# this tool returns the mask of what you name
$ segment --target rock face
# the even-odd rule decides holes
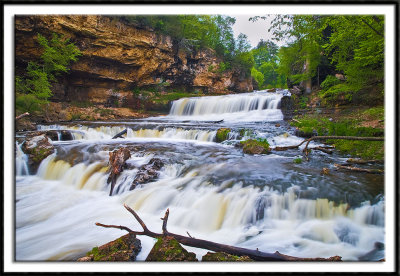
[[[175,262],[180,261],[197,261],[195,253],[189,252],[180,245],[174,238],[169,236],[164,237],[159,239],[153,247],[145,261],[171,261]]]
[[[86,256],[78,259],[77,261],[83,261],[81,262],[92,261],[135,261],[138,254],[141,250],[141,241],[131,234],[127,234],[115,240],[103,245],[99,247],[95,247],[90,251],[88,252]]]
[[[22,147],[23,152],[28,155],[28,164],[32,172],[36,172],[37,169],[41,161],[54,152],[54,146],[50,142],[48,137],[43,134],[37,136],[27,137]]]
[[[54,95],[52,101],[90,101],[94,103],[104,104],[111,99],[127,99],[132,96],[131,90],[138,87],[157,87],[163,82],[168,84],[168,88],[183,88],[187,90],[222,93],[230,91],[241,92],[253,91],[251,77],[247,78],[237,72],[230,71],[220,74],[209,68],[217,68],[220,62],[213,51],[209,49],[197,51],[187,51],[172,41],[170,37],[157,34],[151,30],[142,29],[108,16],[86,15],[65,15],[61,16],[47,15],[45,16],[15,16],[15,48],[17,72],[25,68],[28,61],[40,59],[41,51],[36,39],[39,33],[50,39],[52,33],[62,34],[77,46],[83,52],[78,61],[73,64],[69,74],[64,75],[52,89]]]

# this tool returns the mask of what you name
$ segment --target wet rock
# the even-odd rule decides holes
[[[69,131],[65,130],[61,130],[61,140],[64,141],[69,141],[74,139],[72,133]]]
[[[270,89],[265,90],[268,92],[276,92],[276,88],[272,88]]]
[[[147,164],[140,167],[138,172],[129,190],[133,190],[138,184],[144,184],[149,182],[153,180],[158,177],[159,173],[158,171],[164,166],[164,164],[162,160],[158,158],[152,158]]]
[[[250,258],[251,257],[245,256],[237,256],[233,255],[223,252],[218,252],[214,253],[210,252],[206,252],[208,253],[202,257],[202,261],[209,261],[213,262],[217,261],[236,262],[248,262],[255,261]]]
[[[28,163],[31,172],[35,172],[40,164],[40,162],[48,156],[54,153],[54,146],[50,142],[48,137],[44,135],[37,135],[39,136],[27,137],[22,147],[23,152],[28,155]]]
[[[226,140],[228,135],[231,131],[231,129],[229,128],[220,128],[217,130],[216,137],[216,142],[222,142]]]
[[[135,261],[138,254],[141,250],[141,244],[140,240],[136,238],[134,234],[127,234],[115,240],[103,245],[99,247],[95,247],[87,253],[85,257],[80,258],[76,261],[84,262],[91,261]]]
[[[166,261],[181,262],[181,261],[188,262],[193,262],[198,261],[194,252],[189,252],[181,246],[177,240],[170,236],[166,236],[158,239],[145,261]]]
[[[243,146],[243,152],[247,154],[264,154],[269,153],[270,150],[268,142],[266,140],[264,141],[260,141],[252,139],[251,139],[244,141],[240,142]]]

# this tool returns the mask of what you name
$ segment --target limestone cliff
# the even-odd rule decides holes
[[[157,34],[150,30],[142,29],[108,16],[86,15],[48,15],[44,16],[15,16],[15,42],[16,68],[25,68],[28,61],[39,58],[41,53],[35,36],[39,33],[49,38],[52,33],[62,34],[71,41],[82,51],[82,55],[77,62],[72,65],[70,73],[62,77],[52,90],[54,94],[53,101],[91,101],[95,103],[103,103],[112,96],[129,96],[134,88],[157,86],[162,82],[167,83],[169,88],[183,89],[189,91],[200,90],[207,93],[247,92],[253,90],[251,78],[247,78],[236,72],[229,71],[221,74],[212,69],[217,68],[221,60],[217,58],[212,50],[191,51],[182,47],[173,42],[170,37]]]

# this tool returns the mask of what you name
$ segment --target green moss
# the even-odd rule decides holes
[[[231,129],[229,128],[221,128],[217,130],[216,137],[216,141],[218,142],[222,142],[226,140],[228,135],[231,131]]]
[[[270,151],[270,147],[268,141],[265,139],[256,139],[258,140],[252,139],[248,139],[250,140],[242,141],[240,142],[243,147],[243,152],[249,154],[264,154],[269,152]]]
[[[347,136],[370,137],[379,137],[383,135],[383,129],[379,128],[365,127],[360,127],[360,118],[340,118],[335,121],[321,116],[317,117],[310,115],[299,117],[295,118],[298,122],[295,121],[290,124],[299,128],[299,130],[308,133],[315,131],[321,136]],[[326,143],[335,145],[336,149],[343,153],[367,159],[382,159],[384,156],[384,141],[363,141],[341,140],[325,140]],[[374,114],[370,116],[381,116],[383,112],[383,108],[374,108],[361,113],[362,114]]]
[[[239,256],[228,254],[224,252],[217,252],[215,253],[207,252],[207,254],[202,257],[202,261],[209,261],[216,262],[214,261],[223,262],[236,262],[253,261],[252,259],[247,256]]]
[[[302,163],[302,158],[298,157],[299,158],[296,158],[292,161],[296,164],[298,164]]]

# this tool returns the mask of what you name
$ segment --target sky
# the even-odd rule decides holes
[[[264,20],[260,19],[255,22],[249,21],[249,18],[256,15],[229,15],[236,18],[236,21],[232,28],[236,39],[240,33],[246,34],[250,43],[252,47],[256,47],[258,43],[261,39],[267,40],[271,40],[272,37],[270,33],[268,33],[268,29],[270,25],[270,19]],[[279,46],[286,44],[283,42],[272,41]],[[264,15],[259,15],[262,16]]]

